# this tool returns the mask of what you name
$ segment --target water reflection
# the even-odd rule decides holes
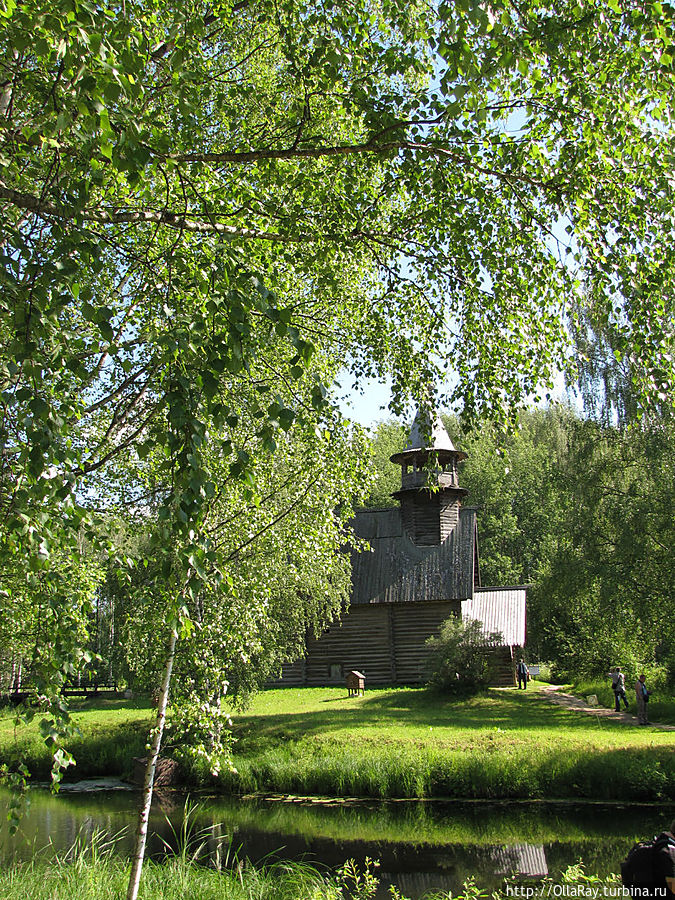
[[[515,844],[511,846],[494,848],[491,855],[495,865],[494,874],[507,876],[515,874],[530,878],[543,878],[549,874],[544,845]]]
[[[497,888],[508,875],[557,877],[566,867],[582,858],[589,872],[605,875],[613,872],[635,839],[656,833],[672,818],[674,810],[650,805],[617,807],[597,804],[390,802],[310,802],[299,799],[248,799],[201,797],[187,824],[185,820],[185,796],[178,793],[158,794],[150,819],[148,854],[158,859],[187,841],[203,862],[219,868],[231,863],[236,856],[254,861],[295,858],[334,868],[351,858],[361,861],[366,857],[378,860],[383,898],[389,884],[396,884],[405,895],[415,899],[430,890],[457,890],[470,874],[483,888]],[[10,838],[5,827],[0,832],[0,857],[5,863],[14,858],[29,858],[37,852],[62,854],[78,840],[87,844],[98,835],[118,835],[115,849],[124,854],[131,850],[138,793],[106,790],[90,793],[64,793],[57,797],[37,790],[31,792],[31,806],[18,835]],[[9,795],[0,791],[0,809],[8,804]]]

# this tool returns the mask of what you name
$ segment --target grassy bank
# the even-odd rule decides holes
[[[228,790],[328,794],[382,797],[452,797],[497,798],[580,797],[609,800],[646,800],[675,797],[675,732],[633,728],[553,706],[538,690],[524,692],[492,690],[485,695],[461,702],[419,688],[368,692],[365,697],[346,699],[341,689],[306,689],[294,692],[267,691],[258,698],[250,712],[237,720],[236,773],[222,772],[219,783]]]
[[[72,705],[74,721],[81,734],[71,739],[67,745],[77,760],[76,768],[68,772],[69,777],[82,778],[104,775],[126,776],[131,774],[133,757],[144,755],[153,709],[148,701],[116,699],[95,699],[87,701],[74,701]],[[10,707],[0,710],[0,763],[14,769],[19,762],[24,762],[35,779],[48,779],[51,766],[51,756],[38,730],[39,714],[30,725],[15,725],[15,713]]]
[[[600,800],[672,800],[675,796],[675,733],[613,722],[552,705],[542,694],[536,682],[527,692],[494,689],[470,700],[458,700],[420,688],[394,688],[368,691],[364,697],[348,698],[343,687],[269,690],[258,695],[246,714],[235,713],[235,772],[224,768],[215,779],[204,765],[194,765],[184,773],[190,784],[233,793],[266,792],[366,797],[545,798],[586,798]],[[151,709],[123,701],[104,701],[108,706],[81,708],[76,717],[83,736],[72,744],[79,763],[71,777],[127,773],[132,756],[142,754]],[[42,776],[50,762],[33,725],[13,733],[9,716],[0,720],[0,761],[11,761],[25,751],[32,772]]]
[[[377,870],[372,865],[366,873],[348,861],[338,874],[323,873],[305,864],[287,863],[261,868],[243,866],[217,871],[197,866],[184,859],[175,859],[163,864],[146,862],[139,892],[140,900],[183,900],[188,896],[193,900],[345,900],[374,900],[378,887]],[[108,855],[101,859],[89,860],[82,858],[45,864],[36,863],[13,866],[0,873],[0,900],[42,900],[45,896],[53,900],[124,900],[128,876],[127,861]],[[489,896],[470,880],[459,895],[444,891],[425,893],[426,900],[475,900]],[[562,879],[564,884],[582,886],[614,883],[617,878],[611,877],[605,881],[584,874],[582,866],[568,868]],[[490,894],[494,899],[507,897],[505,888],[500,892]],[[405,895],[397,891],[392,897],[396,900],[407,900]]]
[[[340,886],[336,878],[324,876],[310,867],[288,863],[265,869],[242,868],[219,872],[187,863],[181,860],[173,860],[163,864],[145,863],[139,894],[141,900],[205,900],[341,900]],[[124,900],[129,874],[128,861],[111,857],[96,861],[77,860],[73,863],[33,864],[18,865],[0,873],[0,900],[42,900],[46,897],[54,900]]]
[[[222,790],[244,792],[278,792],[303,795],[325,795],[385,798],[425,798],[432,797],[494,799],[588,798],[598,800],[645,801],[675,798],[675,770],[672,747],[665,753],[646,748],[624,748],[611,751],[552,748],[542,752],[496,748],[494,752],[440,751],[424,747],[417,748],[364,746],[360,748],[310,748],[304,743],[236,760],[237,773],[221,775],[216,783]],[[192,773],[194,781],[204,787],[212,783],[205,773]]]
[[[421,689],[374,690],[359,698],[347,698],[340,687],[263,692],[247,714],[236,718],[235,774],[224,770],[217,781],[223,789],[235,791],[279,791],[287,793],[334,794],[339,796],[511,798],[578,797],[608,800],[651,800],[675,797],[675,732],[636,728],[553,706],[542,694],[540,685],[527,692],[493,690],[464,702]],[[210,780],[208,773],[201,772],[204,784]]]

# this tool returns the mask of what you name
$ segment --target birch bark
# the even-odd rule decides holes
[[[159,699],[156,722],[153,731],[153,737],[145,773],[142,805],[140,810],[130,876],[127,892],[127,900],[137,900],[139,886],[146,846],[148,824],[151,806],[155,773],[165,723],[169,689],[176,648],[177,636],[177,625],[173,624],[167,648],[167,654]]]

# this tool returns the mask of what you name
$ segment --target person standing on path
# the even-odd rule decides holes
[[[635,684],[635,688],[637,704],[638,721],[640,725],[645,725],[649,724],[647,717],[647,704],[650,694],[646,687],[646,678],[645,674],[641,674]]]
[[[529,671],[527,666],[522,658],[521,657],[517,665],[518,689],[522,688],[526,690],[529,675]]]
[[[616,667],[611,669],[607,676],[607,677],[611,678],[611,684],[612,690],[615,696],[615,704],[618,709],[618,701],[616,697],[617,686],[618,678],[618,667]]]
[[[615,711],[620,712],[620,700],[622,700],[627,710],[629,706],[625,690],[625,677],[619,666],[615,669],[616,679],[616,685],[613,687],[615,699]]]

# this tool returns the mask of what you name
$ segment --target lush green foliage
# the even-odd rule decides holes
[[[558,670],[574,679],[605,674],[613,664],[621,664],[629,683],[644,669],[661,688],[675,680],[675,626],[668,610],[672,604],[671,587],[674,578],[672,546],[675,539],[672,510],[675,493],[675,469],[672,456],[673,432],[668,428],[619,432],[589,423],[579,423],[570,431],[568,460],[564,476],[571,497],[584,501],[568,503],[564,530],[560,530],[536,590],[532,594],[532,611],[539,646],[543,655],[556,660]]]
[[[195,599],[186,602],[194,629],[180,642],[175,667],[176,691],[218,703],[226,681],[229,693],[244,695],[278,672],[280,661],[295,657],[301,652],[306,631],[317,631],[338,614],[347,600],[350,576],[347,555],[337,551],[349,541],[346,526],[352,503],[367,480],[360,437],[338,428],[281,441],[274,457],[251,459],[248,473],[256,488],[227,479],[227,466],[213,474],[220,487],[204,515],[203,525],[220,557],[227,565],[227,577],[223,584],[212,583]],[[146,553],[146,560],[135,569],[131,583],[115,586],[115,597],[123,609],[118,637],[123,649],[128,680],[135,688],[152,689],[163,661],[163,648],[154,632],[168,600],[163,596],[162,573],[157,558],[148,562]]]
[[[570,320],[613,335],[612,346],[630,369],[643,407],[671,409],[673,384],[672,131],[673,16],[669,6],[625,3],[511,6],[373,2],[307,6],[284,0],[184,4],[152,0],[5,2],[0,13],[0,347],[0,522],[1,619],[22,619],[8,657],[14,672],[26,653],[42,699],[44,737],[55,746],[70,726],[59,688],[86,665],[85,632],[103,556],[114,551],[109,508],[132,510],[149,538],[149,552],[127,566],[147,568],[141,607],[140,669],[160,655],[164,665],[152,759],[159,751],[176,644],[182,638],[184,697],[201,701],[191,725],[204,752],[223,749],[219,704],[236,658],[246,666],[267,658],[265,621],[300,603],[296,629],[332,617],[344,596],[344,571],[318,584],[300,569],[291,590],[280,592],[265,579],[299,551],[278,542],[274,566],[247,557],[258,537],[303,503],[310,488],[291,474],[303,452],[340,459],[347,439],[340,419],[326,407],[327,387],[343,364],[356,373],[390,374],[397,408],[412,394],[423,396],[439,371],[451,365],[458,376],[453,398],[469,420],[483,411],[498,419],[568,362]],[[356,482],[346,474],[338,489],[308,504],[306,540],[320,548],[314,571],[344,543],[344,519]],[[266,506],[265,457],[278,452],[294,490],[280,511]],[[72,760],[57,748],[54,775]],[[230,595],[249,599],[231,615]],[[326,586],[328,600],[305,600]]]
[[[430,684],[450,693],[470,693],[486,687],[490,684],[493,674],[491,663],[490,646],[504,643],[500,633],[485,635],[480,621],[452,616],[443,623],[439,634],[430,638],[427,643],[431,650],[429,660]]]
[[[463,435],[456,420],[448,420],[450,433],[459,447],[469,454],[462,473],[462,482],[470,491],[468,502],[478,507],[479,538],[482,584],[530,584],[538,580],[544,562],[549,558],[558,533],[565,528],[568,505],[576,500],[566,486],[569,434],[576,421],[575,414],[564,406],[522,411],[518,428],[505,437],[488,424]]]
[[[469,421],[484,413],[500,421],[539,385],[551,385],[556,366],[572,369],[569,325],[604,334],[632,376],[636,401],[651,411],[672,408],[672,131],[673,17],[668,5],[610,4],[438,4],[355,1],[330,7],[279,0],[184,4],[152,0],[6,2],[0,12],[0,347],[0,522],[0,632],[11,637],[6,663],[12,672],[27,659],[42,699],[44,736],[54,745],[69,725],[59,688],[87,664],[86,632],[108,553],[131,572],[136,592],[128,604],[129,671],[152,673],[162,660],[169,678],[178,631],[183,695],[203,704],[192,726],[219,747],[219,702],[228,678],[246,691],[296,643],[304,628],[332,618],[342,602],[347,578],[338,561],[322,567],[345,542],[344,521],[361,479],[343,463],[360,455],[339,417],[327,407],[327,390],[340,368],[391,376],[397,410],[450,367],[457,376],[451,399]],[[114,541],[113,511],[137,522],[139,555],[127,554]],[[318,482],[293,475],[299,459],[340,467],[340,478]],[[304,531],[290,547],[278,521]],[[279,571],[292,569],[291,584],[280,584]]]
[[[401,467],[391,462],[390,457],[405,447],[408,436],[408,429],[404,426],[396,424],[392,421],[384,421],[377,425],[371,440],[372,480],[369,490],[364,502],[367,507],[389,507],[393,505],[392,494],[401,488]]]

